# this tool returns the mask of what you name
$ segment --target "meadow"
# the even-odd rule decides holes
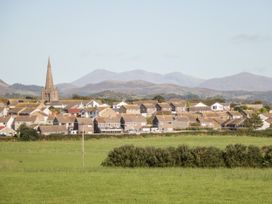
[[[259,146],[272,145],[272,138],[237,136],[176,136],[164,137],[155,136],[144,138],[119,138],[90,139],[85,142],[85,169],[81,165],[81,142],[72,140],[62,141],[11,142],[0,142],[0,203],[255,203],[272,203],[272,169],[237,168],[233,169],[221,168],[217,169],[183,168],[137,168],[133,169],[125,168],[111,168],[99,166],[106,157],[108,152],[114,148],[126,144],[133,144],[137,146],[154,146],[158,147],[177,146],[181,144],[186,144],[192,146],[214,146],[222,148],[229,144],[239,143],[248,145],[253,144]]]

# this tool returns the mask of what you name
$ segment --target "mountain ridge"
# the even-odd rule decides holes
[[[254,74],[247,72],[242,72],[240,73],[228,76],[217,78],[215,78],[209,79],[199,84],[198,87],[206,88],[223,91],[271,91],[272,89],[272,78],[270,77],[259,75]]]
[[[138,69],[122,72],[115,72],[109,71],[105,69],[97,69],[83,76],[78,79],[71,82],[73,85],[82,86],[86,85],[90,83],[96,83],[108,80],[133,81],[131,80],[142,80],[154,83],[173,83],[178,84],[184,86],[188,86],[190,87],[195,86],[200,83],[204,81],[201,79],[180,73],[181,72],[174,72],[165,74],[161,74]]]

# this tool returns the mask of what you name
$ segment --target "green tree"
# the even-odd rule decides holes
[[[156,95],[153,99],[154,100],[156,100],[160,103],[165,101],[165,98],[164,97],[160,95]]]
[[[17,132],[20,140],[25,141],[33,141],[38,139],[39,137],[39,136],[36,130],[33,129],[28,127],[24,124],[23,124],[18,128]]]
[[[244,123],[244,126],[250,129],[256,129],[262,126],[263,125],[263,121],[261,119],[258,115],[259,114],[254,113],[251,117],[246,119]]]

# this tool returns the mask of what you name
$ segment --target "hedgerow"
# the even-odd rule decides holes
[[[122,167],[175,167],[208,168],[212,168],[225,167],[229,168],[242,167],[263,168],[268,167],[272,167],[272,146],[261,147],[253,146],[247,146],[239,144],[229,145],[223,150],[215,147],[193,147],[191,148],[186,145],[181,145],[176,148],[172,147],[165,148],[145,147],[136,147],[132,145],[127,145],[115,148],[110,152],[107,157],[102,163],[103,166]]]

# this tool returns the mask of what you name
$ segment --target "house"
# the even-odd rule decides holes
[[[119,111],[120,113],[133,114],[140,114],[140,106],[135,104],[130,104],[128,105],[124,105],[120,107]]]
[[[229,111],[230,109],[230,104],[224,103],[222,103],[222,104],[217,102],[211,105],[211,110],[214,111]]]
[[[259,114],[259,116],[263,123],[262,127],[256,129],[259,130],[264,130],[270,128],[271,123],[270,123],[268,119],[270,118],[268,117],[264,114]]]
[[[202,112],[201,115],[201,117],[205,118],[209,118],[214,120],[217,124],[222,124],[230,118],[230,116],[226,113],[228,112],[222,111],[205,111],[207,112]]]
[[[199,103],[193,103],[189,104],[189,106],[188,111],[191,112],[199,112],[210,111],[210,107],[205,104],[201,102],[197,102]]]
[[[10,108],[8,111],[8,115],[20,115],[18,114],[26,108],[23,107],[13,107],[15,108]]]
[[[7,127],[11,129],[12,128],[13,128],[14,117],[12,116],[7,116],[3,117],[0,117],[0,126],[5,127]]]
[[[173,117],[170,115],[156,115],[153,119],[152,121],[153,127],[158,129],[160,131],[165,132],[169,132],[173,131],[174,127],[173,126]]]
[[[0,136],[15,136],[16,135],[16,131],[8,127],[2,126],[0,126]]]
[[[52,108],[59,109],[63,109],[68,105],[65,104],[61,101],[53,101],[51,102],[46,104],[49,109]]]
[[[87,134],[92,134],[93,132],[93,122],[91,118],[75,118],[74,123],[73,131],[75,131],[75,133],[83,133],[83,132]]]
[[[85,107],[88,108],[97,108],[101,106],[102,102],[99,100],[93,100],[89,101],[88,103],[86,103]]]
[[[242,117],[240,118],[236,118],[227,120],[227,121],[222,124],[222,127],[227,129],[234,130],[241,128],[242,128],[245,120],[246,119]]]
[[[56,126],[52,125],[54,126],[50,125],[51,126],[45,125],[40,125],[37,130],[38,130],[39,133],[43,135],[58,134],[68,134],[68,131],[65,125],[54,125]]]
[[[179,113],[187,111],[187,102],[183,100],[177,100],[173,101],[170,101],[169,105],[171,106],[172,112],[173,113]]]
[[[133,101],[133,104],[139,105],[140,106],[142,104],[151,104],[155,105],[159,102],[156,100],[137,100]]]
[[[190,127],[190,121],[188,117],[184,116],[179,116],[175,117],[172,123],[173,123],[173,129],[176,130],[185,129],[189,127]]]
[[[27,107],[23,108],[19,113],[18,111],[18,115],[25,116],[29,116],[33,114],[35,112],[40,110],[36,107]]]
[[[46,124],[51,125],[53,125],[54,120],[56,116],[57,115],[49,115],[47,119],[47,120]]]
[[[41,111],[47,115],[51,115],[52,113],[52,111],[48,108],[50,107],[43,107],[39,110]]]
[[[77,108],[69,108],[67,112],[71,115],[77,117],[81,115],[81,109]]]
[[[167,111],[168,112],[172,112],[172,108],[168,103],[164,102],[162,103],[158,103],[156,104],[156,108],[157,112],[163,112]]]
[[[201,127],[206,128],[219,129],[221,128],[221,124],[217,123],[214,119],[210,118],[206,118],[200,117],[198,118],[197,119],[197,120],[199,123]]]
[[[197,118],[201,116],[200,115],[196,113],[187,112],[183,112],[183,113],[178,114],[174,117],[176,118],[180,117],[181,118],[185,117],[188,118],[189,122],[189,126],[195,126],[198,122],[197,123]]]
[[[151,103],[142,103],[144,104],[140,104],[140,112],[142,115],[146,117],[151,116],[156,113],[156,105]]]
[[[71,131],[73,128],[75,117],[73,116],[58,115],[54,118],[53,123],[53,125],[64,125],[68,131]]]
[[[240,112],[236,111],[227,111],[227,115],[228,114],[230,119],[239,119],[243,118],[243,116]]]
[[[251,114],[257,113],[253,110],[241,110],[240,112],[243,116],[244,117],[249,118],[253,115]]]
[[[31,114],[33,115],[30,116],[36,116],[36,120],[38,124],[47,124],[47,121],[49,116],[43,112],[41,111],[37,111]]]
[[[128,105],[126,102],[122,101],[117,103],[115,101],[112,106],[113,110],[118,111],[119,110],[121,106],[125,106]]]
[[[23,124],[25,124],[27,126],[31,126],[35,124],[38,124],[37,119],[37,117],[35,116],[16,116],[14,122],[14,129],[16,130]]]
[[[97,133],[121,133],[122,131],[122,129],[120,125],[120,117],[116,116],[117,117],[111,117],[113,118],[107,117],[96,117],[94,120],[93,124],[94,128],[94,132]]]
[[[0,117],[7,116],[8,112],[8,108],[6,107],[0,107]]]
[[[98,108],[98,116],[103,117],[115,117],[120,113],[116,113],[113,109],[108,107],[106,108],[100,108],[102,107]]]
[[[147,125],[147,122],[145,117],[141,115],[131,114],[132,115],[127,114],[123,114],[121,117],[120,121],[120,125],[123,130],[123,131],[128,132],[141,132],[143,127]]]

